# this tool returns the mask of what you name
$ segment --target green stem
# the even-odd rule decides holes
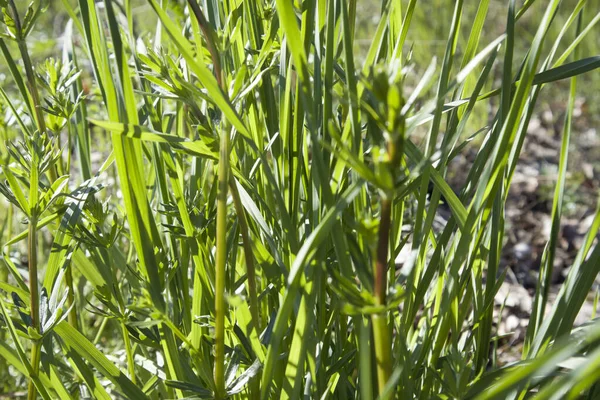
[[[30,295],[30,305],[32,324],[32,329],[39,334],[40,330],[39,299],[37,265],[37,212],[36,210],[37,204],[32,204],[29,219],[28,240],[29,273]],[[31,60],[29,56],[25,39],[22,35],[21,25],[17,9],[13,0],[9,1],[15,23],[15,27],[18,33],[18,45],[25,70],[28,83],[28,88],[31,98],[36,123],[40,133],[46,133],[46,128],[41,106],[39,94],[36,83]],[[32,342],[31,358],[32,372],[30,381],[28,387],[28,400],[34,400],[37,396],[37,390],[34,383],[35,378],[39,375],[39,364],[41,356],[41,341],[36,339]],[[51,179],[56,180],[56,174],[51,174]],[[31,168],[37,168],[36,162]]]
[[[390,198],[386,198],[381,201],[381,211],[379,228],[377,254],[375,269],[375,283],[374,287],[377,304],[382,305],[386,303],[387,283],[388,248],[389,240],[389,236],[391,224],[391,214],[392,204]]]
[[[249,230],[245,213],[234,178],[230,175],[229,187],[233,199],[242,237],[243,246],[246,266],[248,290],[249,302],[249,306],[252,319],[252,328],[255,330],[258,337],[262,328],[259,310],[259,306],[256,282],[256,274],[252,249],[249,234]],[[249,384],[250,398],[255,399],[259,398],[260,394],[260,374],[256,375]]]
[[[386,306],[386,298],[388,287],[387,278],[389,259],[389,247],[393,201],[392,203],[393,190],[389,190],[382,195],[377,248],[374,273],[375,277],[374,290],[376,304],[380,306]],[[372,315],[374,341],[377,369],[378,391],[382,394],[391,375],[393,367],[391,331],[388,319],[388,311],[382,311],[381,313]],[[390,131],[396,133],[387,139],[387,153],[390,173],[394,178],[401,164],[404,148],[405,123],[404,118],[394,118],[389,125]]]
[[[247,274],[250,309],[251,315],[254,322],[254,327],[258,332],[261,326],[256,285],[256,276],[253,256],[246,217],[234,179],[229,177],[229,136],[225,132],[221,136],[221,142],[219,166],[219,188],[220,194],[218,199],[217,214],[217,262],[215,307],[216,317],[215,372],[216,397],[225,396],[224,369],[224,318],[225,306],[223,297],[225,288],[226,241],[226,217],[227,183],[228,181],[235,208],[242,237]],[[222,90],[226,93],[224,85],[224,76],[215,42],[215,34],[205,17],[196,0],[188,0],[188,4],[197,20],[213,62],[213,69],[218,83]]]
[[[134,384],[136,384],[135,368],[134,357],[128,331],[124,321],[121,321],[121,326],[125,349],[126,350],[127,364],[130,381]]]
[[[388,197],[381,200],[381,211],[377,252],[375,267],[375,280],[374,284],[375,298],[378,305],[386,305],[387,281],[388,249],[390,228],[391,224],[391,214],[392,202]],[[382,393],[392,373],[392,361],[391,357],[392,349],[389,325],[386,311],[379,314],[372,314],[374,341],[377,369],[377,376],[379,393]]]
[[[243,207],[235,181],[231,175],[229,183],[229,187],[234,203],[242,238],[245,260],[247,277],[250,313],[254,322],[254,327],[257,331],[257,335],[260,331],[261,327],[261,323],[258,304],[258,298],[256,282],[256,272],[254,263],[254,259],[246,216]]]
[[[41,346],[42,342],[39,340],[34,340],[32,346],[31,355],[32,371],[32,375],[29,382],[28,389],[28,400],[37,400],[37,390],[34,383],[35,379],[39,374],[39,365],[41,357]]]
[[[40,104],[40,98],[36,83],[32,65],[25,40],[26,39],[18,40],[18,45],[25,69],[28,82],[28,87],[32,100],[35,116],[36,124],[40,133],[46,133],[46,127],[45,122]]]
[[[7,226],[6,231],[6,238],[4,238],[3,233],[5,232],[0,232],[0,240],[4,243],[9,240],[12,236],[13,205],[9,203],[8,206],[8,210],[6,216],[6,222]],[[8,282],[9,272],[8,266],[7,266],[0,260],[0,282]],[[4,371],[8,371],[8,363],[4,358],[0,358],[0,370]],[[0,335],[0,341],[4,341],[7,340],[7,334],[3,331]],[[10,246],[6,246],[6,254],[10,254]]]
[[[103,319],[99,327],[92,343],[95,345],[99,342],[101,338],[105,328],[109,320],[109,318],[107,317],[103,317]]]
[[[34,210],[34,215],[31,216],[29,221],[28,236],[29,277],[30,295],[30,305],[32,324],[32,328],[36,333],[40,333],[39,297],[38,287],[37,264],[37,217]],[[38,376],[39,372],[39,363],[41,356],[41,341],[35,339],[32,344],[31,356],[32,374],[28,387],[28,400],[34,400],[37,396],[37,391],[34,382],[34,378]]]
[[[206,42],[207,48],[211,56],[213,63],[213,67],[216,78],[220,87],[223,88],[223,76],[220,61],[215,43],[214,37],[215,35],[199,6],[196,0],[188,0],[188,3],[197,20]]]
[[[226,230],[227,232],[227,199],[229,167],[229,135],[225,129],[221,134],[220,145],[220,155],[218,169],[217,223],[216,242],[217,247],[216,252],[216,267],[215,308],[215,357],[214,376],[216,391],[215,395],[217,399],[222,399],[226,397],[224,375],[225,370],[224,349],[224,327],[226,307],[225,302],[225,290],[227,247]]]
[[[28,88],[30,93],[37,126],[41,132],[45,132],[46,128],[41,108],[39,107],[39,97],[31,60],[29,56],[25,39],[22,35],[22,28],[17,8],[13,0],[8,0],[12,11],[12,15],[15,25],[15,29],[17,32],[17,40],[18,46],[22,59],[28,83]]]
[[[66,280],[66,285],[68,289],[67,300],[67,304],[70,310],[68,317],[68,323],[75,328],[79,330],[77,311],[75,304],[74,288],[73,281],[72,269],[71,265],[68,265],[65,272],[66,272],[65,276]]]
[[[6,217],[7,218],[6,223],[7,226],[6,231],[6,238],[3,242],[5,243],[12,238],[12,227],[14,208],[13,210],[13,205],[9,203],[8,205],[8,209]],[[0,280],[7,283],[9,275],[9,271],[8,267],[4,263],[0,263]],[[6,254],[10,254],[10,246],[6,246]],[[5,239],[0,236],[0,239]]]
[[[380,394],[384,391],[386,385],[389,380],[392,373],[392,360],[391,356],[392,352],[392,347],[390,331],[388,322],[387,313],[372,314],[373,332],[373,336],[377,369],[377,374],[378,390]]]
[[[34,119],[39,132],[44,135],[47,130],[41,104],[40,97],[33,68],[33,64],[29,55],[26,41],[26,37],[22,36],[22,27],[17,8],[15,5],[14,0],[8,0],[12,11],[12,16],[15,23],[15,28],[18,33],[17,41],[19,50],[22,60],[27,80],[27,88],[29,92],[31,104],[34,114]],[[56,166],[53,166],[49,172],[51,181],[53,182],[58,178],[57,173]]]

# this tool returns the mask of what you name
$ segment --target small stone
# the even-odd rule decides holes
[[[594,169],[592,164],[584,162],[581,167],[584,175],[587,179],[592,180],[594,177]]]
[[[520,319],[515,315],[510,314],[506,319],[505,324],[506,333],[514,332],[519,328],[520,324]]]
[[[521,242],[517,244],[516,244],[513,249],[515,256],[517,259],[522,260],[529,258],[531,254],[532,250],[531,251],[531,246],[526,243],[522,242]]]

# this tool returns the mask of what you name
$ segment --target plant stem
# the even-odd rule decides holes
[[[122,333],[124,340],[124,345],[126,353],[127,360],[127,364],[130,381],[134,384],[136,384],[135,368],[134,357],[129,336],[129,334],[124,321],[121,321],[121,325]]]
[[[392,373],[392,363],[391,352],[392,346],[389,326],[388,322],[387,313],[382,313],[380,314],[373,314],[372,317],[375,353],[377,368],[377,374],[378,390],[380,394],[384,391],[386,385]]]
[[[6,216],[7,231],[6,232],[6,242],[12,237],[12,229],[13,213],[14,213],[12,204],[8,204],[8,210]],[[0,263],[0,281],[4,282],[8,282],[9,271],[8,266],[3,263]],[[10,246],[6,246],[6,254],[10,254]],[[0,232],[0,239],[4,239],[1,234]]]
[[[381,201],[381,210],[378,239],[377,255],[375,269],[375,283],[374,287],[377,304],[382,305],[386,303],[387,281],[388,249],[389,239],[389,234],[391,222],[391,201],[388,197]]]
[[[256,283],[256,274],[252,249],[249,234],[249,230],[245,213],[234,178],[230,175],[229,185],[230,191],[233,199],[242,237],[247,276],[249,303],[250,312],[252,319],[252,325],[258,337],[262,328],[259,310],[259,306]],[[249,384],[250,399],[255,399],[259,398],[260,392],[260,373],[251,380]]]
[[[66,267],[65,275],[66,281],[66,285],[68,289],[67,300],[67,306],[70,308],[68,318],[68,323],[76,329],[79,329],[78,324],[77,310],[75,304],[75,298],[74,294],[73,281],[72,268],[70,264]]]
[[[37,268],[37,234],[36,230],[37,224],[37,217],[34,210],[34,214],[30,217],[28,231],[28,247],[29,267],[30,305],[32,324],[32,328],[36,333],[40,333],[39,298]],[[34,383],[34,378],[38,376],[39,372],[39,364],[41,353],[41,341],[35,339],[32,344],[31,356],[32,374],[28,387],[28,400],[34,400],[37,396],[37,390]]]
[[[214,41],[214,33],[199,6],[196,0],[188,0],[188,3],[197,20],[206,42],[207,48],[211,56],[213,63],[213,67],[216,78],[220,87],[223,88],[222,71],[220,61]]]
[[[246,266],[250,313],[254,323],[254,327],[257,331],[257,335],[260,331],[261,325],[258,303],[258,299],[256,281],[256,274],[252,249],[249,234],[249,230],[244,209],[240,198],[236,183],[231,175],[229,182],[229,187],[234,203],[242,238]]]
[[[15,29],[18,33],[17,41],[19,50],[21,55],[28,83],[28,87],[31,97],[36,124],[41,132],[45,132],[45,121],[40,107],[38,107],[40,103],[32,65],[28,52],[25,37],[21,36],[22,32],[22,28],[17,8],[13,0],[9,0],[9,3],[12,10],[12,15],[15,25]]]
[[[390,199],[386,197],[381,202],[381,212],[379,229],[377,253],[375,267],[375,282],[374,287],[375,293],[375,297],[377,305],[385,305],[386,301],[387,285],[387,274],[389,234],[391,222],[391,212],[392,204]],[[392,363],[391,354],[392,350],[387,313],[386,311],[381,313],[372,315],[375,352],[377,367],[377,376],[379,393],[382,393],[392,373]]]
[[[255,329],[259,332],[261,328],[260,314],[258,308],[258,299],[256,285],[256,276],[253,256],[248,227],[245,214],[234,178],[229,179],[229,139],[228,134],[224,132],[221,136],[221,153],[219,163],[219,190],[222,191],[217,208],[217,267],[216,282],[217,290],[215,298],[216,304],[216,343],[215,354],[216,358],[215,371],[215,382],[218,396],[225,393],[224,381],[224,326],[221,327],[222,332],[219,331],[220,324],[224,324],[224,317],[225,307],[223,299],[219,299],[224,293],[225,268],[226,254],[222,256],[221,262],[219,262],[219,255],[221,251],[226,252],[226,207],[227,187],[224,183],[229,182],[229,186],[234,203],[236,213],[240,227],[242,238],[247,274],[250,310]],[[196,18],[206,42],[213,64],[214,74],[221,89],[226,93],[224,85],[224,76],[214,39],[215,35],[198,4],[196,0],[188,0],[188,4]],[[219,272],[222,272],[221,283],[219,279]],[[219,238],[223,244],[219,249]],[[221,305],[222,312],[218,313]],[[218,231],[221,226],[221,233]],[[217,340],[221,337],[221,341]]]
[[[221,134],[220,143],[220,153],[218,169],[217,223],[216,232],[216,279],[215,296],[215,357],[214,376],[216,391],[215,395],[217,399],[223,399],[225,396],[225,389],[224,372],[225,368],[224,351],[224,325],[226,308],[225,301],[225,290],[227,247],[226,230],[227,232],[227,199],[229,167],[229,135],[225,129]]]
[[[389,261],[388,257],[390,237],[392,211],[394,190],[391,188],[381,195],[380,206],[380,217],[374,274],[375,276],[374,288],[376,305],[386,306],[388,265]],[[377,368],[378,390],[381,396],[391,375],[393,366],[391,333],[387,310],[372,316],[374,343]],[[398,118],[397,114],[389,123],[389,131],[395,133],[387,136],[387,146],[388,168],[394,180],[398,169],[401,165],[404,147],[405,122],[403,117]]]
[[[39,364],[41,356],[41,340],[35,340],[32,344],[31,357],[32,371],[32,375],[29,382],[28,389],[28,400],[35,400],[37,397],[37,390],[33,379],[39,375]]]
[[[27,48],[26,37],[22,37],[22,26],[14,0],[8,0],[13,14],[12,16],[15,24],[15,28],[18,33],[17,41],[27,79],[27,88],[31,97],[31,103],[37,128],[41,134],[45,134],[47,130],[41,104],[39,92],[37,88],[36,80],[31,59]],[[50,181],[54,182],[58,178],[57,174],[56,165],[49,169]]]
[[[103,319],[98,328],[96,334],[92,343],[95,345],[97,345],[101,338],[103,333],[106,326],[109,321],[109,318],[107,317],[103,317]]]

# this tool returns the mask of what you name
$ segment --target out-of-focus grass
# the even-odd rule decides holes
[[[450,26],[454,2],[445,0],[419,0],[405,46],[405,51],[412,50],[416,73],[414,79],[422,73],[433,56],[441,59],[445,49],[448,32]],[[377,0],[358,0],[357,5],[357,17],[355,46],[358,57],[364,57],[369,46],[376,28],[382,3]],[[519,60],[523,58],[536,31],[548,2],[538,1],[531,6],[531,11],[524,15],[516,27],[515,55],[513,67],[518,67]],[[482,34],[482,41],[489,42],[506,30],[506,14],[509,1],[491,1]],[[600,79],[591,79],[586,85],[578,90],[578,96],[586,100],[585,108],[586,114],[581,117],[588,119],[591,126],[597,126],[600,122]],[[543,91],[540,96],[540,110],[550,106],[556,112],[564,112],[567,100],[565,93],[569,82],[560,82]],[[591,37],[581,44],[581,54],[586,57],[600,54],[600,41]],[[463,21],[473,20],[480,1],[467,1],[464,5]],[[464,50],[470,29],[469,24],[462,24],[456,53],[460,56]],[[549,38],[556,37],[565,21],[565,15],[557,15],[555,23],[550,27]],[[558,50],[563,51],[575,37],[575,33],[569,30]],[[480,110],[479,115],[475,116],[474,127],[488,119],[488,110]],[[560,7],[565,9],[572,8],[579,0],[564,0]],[[600,0],[589,0],[590,9],[600,9]],[[501,79],[500,68],[496,68],[494,74],[497,79]],[[585,22],[595,17],[594,12],[586,15]],[[409,0],[402,0],[405,9]]]

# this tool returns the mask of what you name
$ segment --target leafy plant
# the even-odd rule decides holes
[[[574,321],[598,272],[600,248],[595,241],[600,225],[600,207],[551,312],[545,313],[561,217],[577,77],[600,67],[600,56],[583,57],[579,50],[600,18],[591,1],[549,0],[523,60],[515,52],[520,21],[536,1],[509,1],[505,33],[487,44],[481,40],[490,2],[481,1],[472,20],[464,20],[465,2],[456,0],[442,61],[433,60],[418,77],[409,51],[412,17],[420,2],[383,1],[378,25],[361,67],[354,52],[357,0],[251,1],[227,0],[147,1],[156,33],[140,30],[133,1],[61,1],[70,18],[63,42],[63,58],[33,65],[27,41],[46,3],[34,0],[23,16],[13,0],[3,0],[0,46],[15,85],[0,90],[10,118],[5,125],[0,192],[9,203],[8,229],[2,228],[3,258],[11,277],[0,281],[2,321],[11,341],[0,342],[0,357],[29,379],[28,398],[301,398],[556,398],[597,395],[599,326],[596,322],[574,329]],[[496,364],[494,298],[505,277],[499,266],[504,236],[504,204],[541,88],[563,79],[571,80],[552,215],[552,233],[545,251],[522,360],[506,366]],[[455,194],[445,179],[451,160],[469,146],[477,153],[461,192]],[[491,106],[494,114],[487,126],[470,131],[477,106]],[[24,279],[13,253],[27,239],[28,279]],[[440,230],[433,226],[441,199],[450,207],[451,217]],[[14,235],[11,227],[17,216],[26,220],[28,230]],[[567,18],[557,36],[549,35],[558,15]],[[459,58],[458,43],[463,27],[471,27]],[[408,249],[409,261],[397,267],[397,255]],[[576,31],[575,40],[565,44],[565,34]]]

